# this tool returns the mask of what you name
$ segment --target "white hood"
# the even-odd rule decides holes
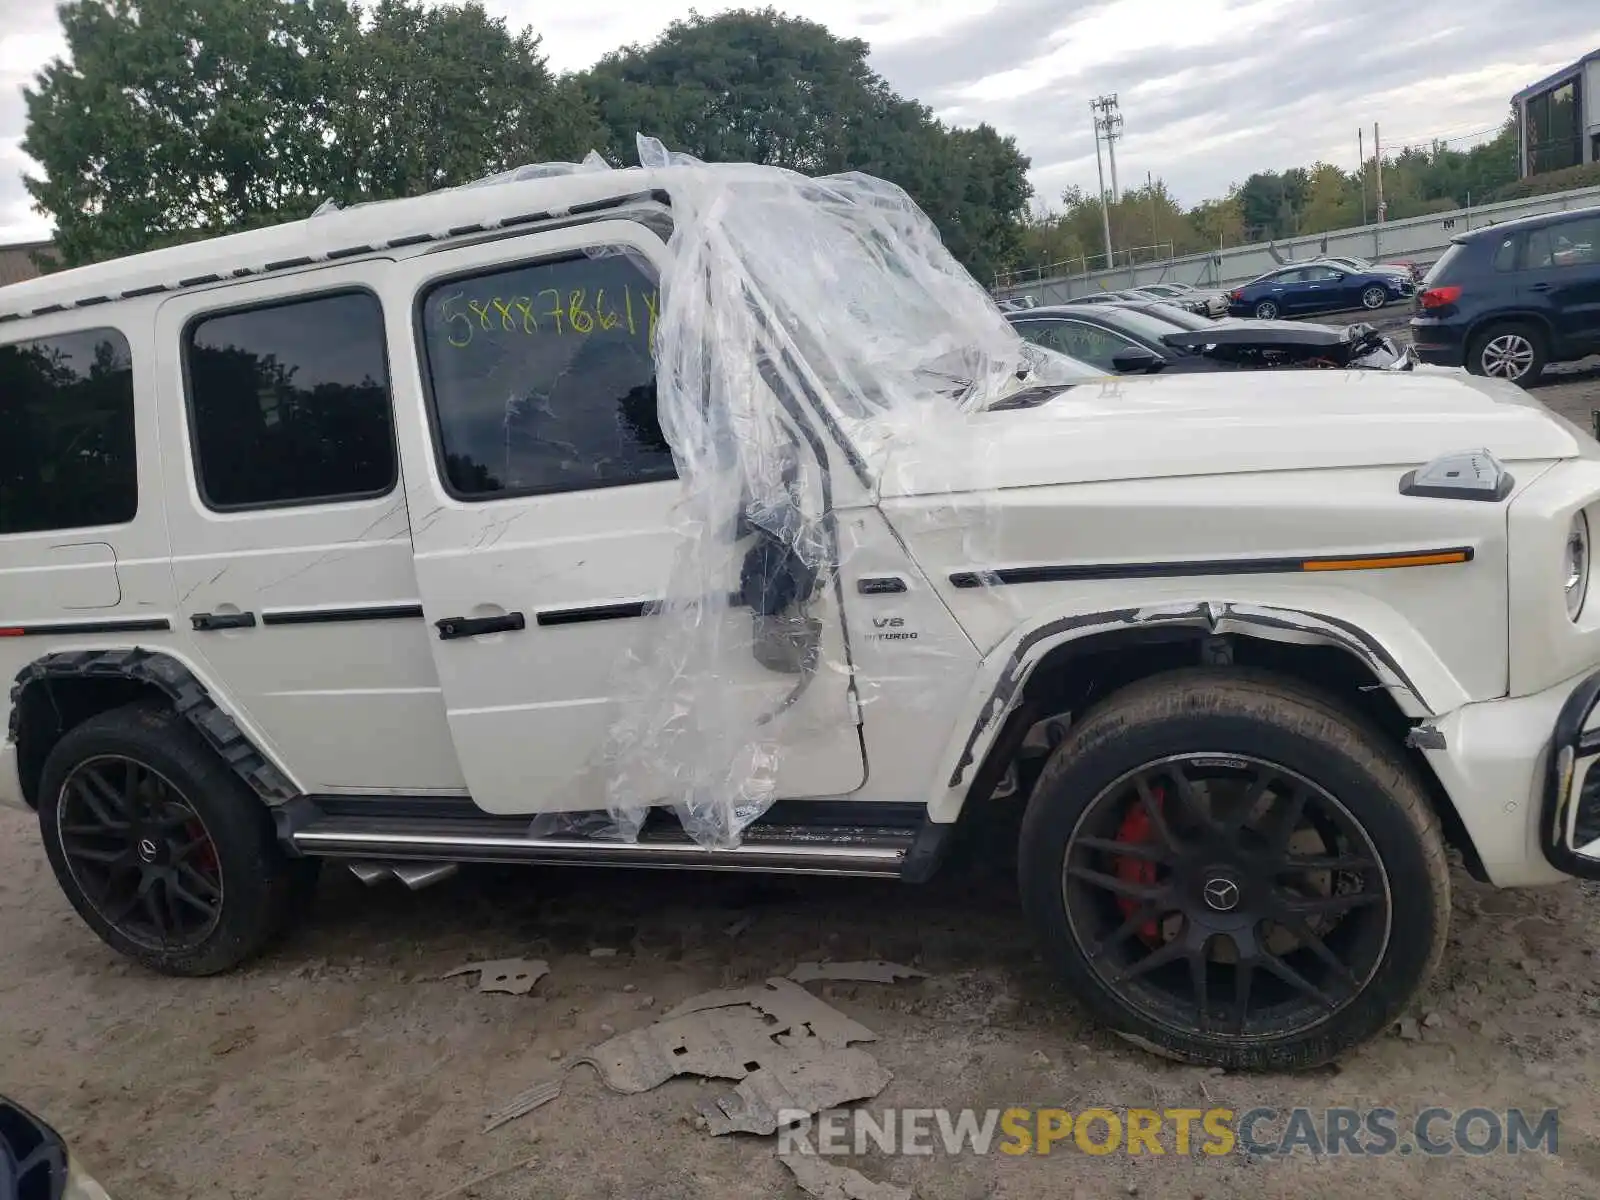
[[[977,412],[964,420],[956,442],[944,438],[945,421],[888,433],[881,495],[892,496],[1126,479],[1383,466],[1414,467],[1447,452],[1486,448],[1504,463],[1567,458],[1596,452],[1589,438],[1513,384],[1467,376],[1361,371],[1285,370],[1274,372],[1226,372],[1113,379],[1076,386],[1034,407]],[[935,424],[942,433],[922,437]]]

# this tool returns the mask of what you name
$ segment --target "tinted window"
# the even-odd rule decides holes
[[[1175,326],[1164,318],[1129,308],[1119,308],[1106,311],[1105,320],[1119,331],[1158,343],[1163,336],[1174,331]]]
[[[384,494],[395,485],[397,473],[381,306],[367,293],[344,293],[208,317],[193,323],[185,342],[197,472],[202,496],[212,508],[259,507],[350,499]]]
[[[137,493],[131,357],[128,341],[116,330],[102,329],[0,346],[0,535],[121,524],[133,520],[137,507]]]
[[[422,298],[421,319],[443,471],[451,490],[459,496],[484,498],[674,479],[674,462],[658,421],[655,370],[650,347],[658,305],[657,285],[628,255],[615,254],[544,262],[435,285]]]
[[[1055,320],[1019,323],[1018,331],[1026,340],[1108,371],[1114,370],[1113,360],[1116,354],[1134,345],[1130,339],[1103,329],[1076,321]]]
[[[1600,260],[1596,246],[1600,239],[1600,219],[1590,217],[1552,225],[1529,233],[1528,266],[1533,267],[1569,267],[1590,265]]]
[[[1302,277],[1309,282],[1322,282],[1336,280],[1342,273],[1340,269],[1332,267],[1317,267],[1313,268],[1306,268],[1302,273]]]
[[[1196,330],[1206,328],[1214,324],[1211,319],[1175,306],[1162,304],[1147,312],[1161,322],[1187,330]]]
[[[1581,109],[1579,81],[1574,77],[1527,101],[1528,174],[1534,174],[1576,166],[1581,162]]]
[[[1517,244],[1518,240],[1515,236],[1509,236],[1502,239],[1494,249],[1491,262],[1494,270],[1498,272],[1509,272],[1516,269]],[[1451,246],[1451,251],[1447,251],[1446,258],[1458,247]],[[1441,264],[1446,260],[1441,259]]]
[[[1445,282],[1451,274],[1457,273],[1455,269],[1462,265],[1463,259],[1468,253],[1468,244],[1452,242],[1441,256],[1428,270],[1423,281],[1424,285],[1433,285]]]

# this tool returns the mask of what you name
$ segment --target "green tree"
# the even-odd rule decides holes
[[[347,0],[70,0],[60,8],[68,55],[47,65],[25,93],[29,121],[23,148],[44,170],[26,182],[37,209],[55,221],[58,265],[69,266],[194,238],[305,216],[323,199],[357,200],[392,197],[461,182],[516,162],[579,156],[600,132],[583,97],[548,72],[532,33],[514,34],[478,6],[432,8],[417,0],[384,0],[368,15]]]
[[[1300,214],[1299,232],[1305,234],[1321,233],[1361,224],[1361,198],[1358,181],[1331,164],[1319,162],[1309,170],[1304,211]]]
[[[1246,225],[1242,203],[1238,189],[1234,189],[1227,197],[1203,202],[1189,213],[1190,220],[1204,239],[1205,248],[1235,246],[1246,242]]]
[[[329,114],[330,149],[338,165],[328,180],[329,191],[342,199],[357,200],[418,194],[530,162],[580,158],[604,136],[590,103],[572,81],[553,78],[540,52],[540,39],[529,29],[513,33],[502,19],[491,18],[479,4],[427,8],[413,0],[381,0],[357,29],[348,29],[340,45],[342,53],[321,72],[324,92],[338,99]]]
[[[1028,163],[1013,141],[987,126],[955,130],[934,119],[928,108],[899,96],[867,64],[867,43],[837,37],[815,22],[784,17],[769,9],[736,11],[675,22],[652,44],[629,46],[607,55],[581,78],[608,132],[607,150],[615,162],[631,161],[635,134],[645,132],[707,161],[746,161],[776,165],[816,174],[860,169],[905,187],[938,227],[952,253],[984,282],[1023,253],[1022,222],[1031,190],[1026,178]]]

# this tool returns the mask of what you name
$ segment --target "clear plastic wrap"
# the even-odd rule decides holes
[[[966,415],[1023,386],[1083,380],[1083,365],[1025,346],[984,291],[945,249],[934,226],[899,187],[859,173],[816,179],[768,166],[704,164],[639,137],[640,162],[666,179],[674,217],[655,343],[660,424],[675,459],[683,490],[670,519],[680,542],[658,611],[612,685],[619,712],[596,770],[617,836],[635,838],[651,806],[671,805],[689,834],[706,847],[728,847],[782,792],[786,762],[854,732],[857,706],[873,701],[857,687],[844,643],[824,635],[818,613],[837,601],[836,578],[851,549],[837,519],[839,450],[826,448],[794,413],[794,398],[805,396],[864,465],[851,475],[855,503],[870,502],[873,481],[914,460],[925,483],[929,462],[972,460]],[[564,826],[562,814],[535,821],[539,834]],[[584,165],[551,165],[557,170],[597,169],[592,157]]]

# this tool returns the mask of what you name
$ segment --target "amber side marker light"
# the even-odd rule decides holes
[[[1431,566],[1467,563],[1472,560],[1472,550],[1467,548],[1440,551],[1341,558],[1311,559],[1301,562],[1301,570],[1309,572],[1366,570],[1390,568]]]

